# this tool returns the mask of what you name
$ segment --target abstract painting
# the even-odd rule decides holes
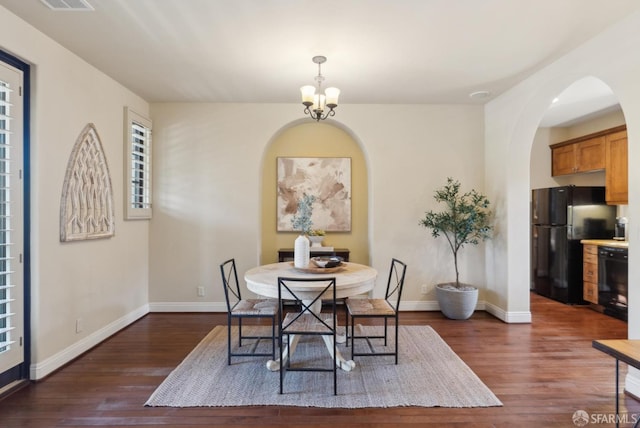
[[[320,229],[330,232],[344,232],[351,231],[351,158],[335,158],[323,157],[313,158],[291,157],[278,157],[277,164],[277,231],[293,231],[292,219],[297,209],[298,202],[305,193],[314,196],[312,219],[312,229]]]

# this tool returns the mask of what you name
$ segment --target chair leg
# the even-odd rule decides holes
[[[384,345],[386,348],[387,344],[388,326],[388,318],[385,317],[384,320]]]
[[[355,337],[354,330],[355,322],[355,318],[352,318],[351,321],[351,360],[355,359],[354,358],[354,346],[355,348],[354,341]]]
[[[279,393],[283,395],[283,387],[284,375],[283,356],[281,355],[279,359],[279,372],[280,382],[279,389],[280,387]],[[283,335],[279,333],[279,339],[280,349],[282,349],[283,344],[282,339],[283,341]]]
[[[337,395],[337,370],[336,357],[335,359],[336,353],[336,333],[337,325],[334,325],[333,336],[333,373],[334,391],[334,395]]]
[[[232,322],[231,317],[228,317],[227,327],[228,351],[228,365],[231,365],[231,320]]]
[[[275,318],[272,318],[272,360],[275,360],[276,350],[276,341],[275,328],[276,322]]]
[[[345,342],[347,348],[349,345],[349,313],[347,305],[345,300],[344,306],[345,310],[345,337],[346,341]]]
[[[395,321],[395,363],[397,366],[398,362],[398,355],[399,339],[398,334],[399,330],[398,325],[398,318],[396,318]]]
[[[242,317],[239,317],[238,319],[239,337],[239,347],[242,347]]]

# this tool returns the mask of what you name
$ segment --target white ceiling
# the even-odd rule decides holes
[[[315,54],[329,57],[322,70],[328,86],[341,88],[340,103],[484,103],[640,8],[639,0],[327,0],[321,2],[308,0],[86,0],[96,10],[91,12],[52,11],[40,0],[0,0],[0,4],[150,102],[299,102],[299,86],[312,83],[318,67],[310,61]],[[468,96],[473,91],[490,91],[490,97],[474,99]]]

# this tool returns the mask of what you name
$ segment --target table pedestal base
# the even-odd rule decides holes
[[[357,364],[352,360],[346,360],[342,355],[340,351],[336,349],[336,354],[334,358],[333,354],[333,348],[332,337],[328,336],[322,336],[322,338],[330,355],[334,360],[337,367],[347,372],[353,370]],[[286,364],[288,355],[292,355],[295,351],[299,338],[297,335],[289,335],[290,341],[283,348],[281,355],[282,363]],[[279,371],[280,367],[280,359],[276,360],[269,360],[266,364],[267,369],[274,371]],[[336,335],[336,343],[346,343],[346,335]]]

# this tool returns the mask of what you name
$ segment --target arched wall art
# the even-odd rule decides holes
[[[60,223],[60,238],[62,242],[70,241],[113,237],[115,230],[113,194],[109,170],[100,139],[94,125],[90,123],[86,125],[75,144],[67,166],[61,200]]]

